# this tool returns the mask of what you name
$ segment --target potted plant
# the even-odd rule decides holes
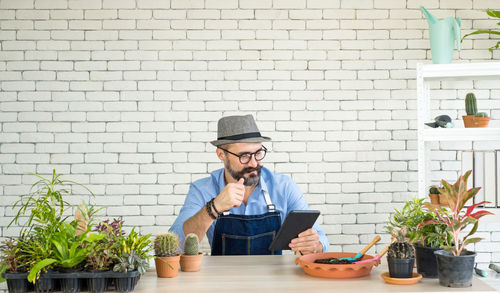
[[[492,213],[484,210],[474,212],[475,208],[488,202],[484,201],[473,204],[466,208],[465,204],[476,195],[480,188],[475,188],[467,189],[467,180],[472,171],[469,170],[452,185],[444,180],[442,182],[443,188],[439,189],[440,194],[444,195],[448,201],[448,209],[429,203],[425,204],[430,210],[436,213],[437,218],[425,222],[424,225],[433,224],[438,224],[445,225],[445,230],[448,236],[445,240],[444,250],[433,252],[437,257],[439,284],[443,286],[452,287],[467,287],[471,285],[474,264],[476,253],[464,249],[469,244],[479,242],[482,238],[470,238],[477,231],[479,218]],[[469,233],[461,235],[465,228],[472,224],[473,226]]]
[[[429,197],[430,199],[432,204],[439,204],[439,194],[438,187],[434,186],[436,185],[431,185],[429,189]]]
[[[488,113],[482,112],[478,112],[477,107],[477,101],[475,95],[472,93],[467,93],[465,101],[465,106],[467,115],[463,116],[464,126],[467,128],[483,128],[488,126],[490,119],[487,114]]]
[[[464,35],[463,39],[462,37],[462,42],[467,37],[472,35],[483,34],[489,34],[500,35],[500,31],[490,30],[477,30],[477,31]],[[497,11],[488,9],[486,12],[489,16],[497,18],[500,18],[500,11]],[[489,50],[491,53],[493,49],[498,49],[500,45],[500,41],[498,41],[495,45],[489,48]],[[500,25],[500,21],[496,24]]]
[[[407,231],[405,226],[398,231],[395,229],[392,230],[391,235],[397,240],[389,246],[387,258],[388,262],[389,270],[389,274],[391,278],[411,278],[413,274],[413,269],[415,260],[414,249],[410,243],[406,239]]]
[[[203,254],[199,250],[199,239],[197,235],[193,233],[189,233],[186,237],[184,241],[184,252],[180,256],[180,266],[182,271],[189,272],[195,272],[200,270]]]
[[[0,275],[5,273],[9,275],[7,282],[8,291],[18,293],[23,292],[27,292],[28,288],[27,274],[23,264],[20,259],[20,255],[24,252],[22,252],[17,240],[12,238],[4,240],[0,246]],[[6,280],[0,276],[0,283]]]
[[[179,240],[177,235],[168,231],[167,233],[159,234],[156,236],[154,241],[155,261],[156,269],[158,277],[173,277],[177,276],[179,268],[180,256],[178,252],[179,246]]]
[[[417,272],[421,274],[424,278],[437,278],[437,266],[436,259],[433,252],[441,249],[445,242],[445,225],[435,224],[422,225],[429,220],[436,219],[436,215],[424,206],[424,198],[414,198],[407,201],[401,210],[395,210],[394,214],[391,218],[388,225],[386,225],[386,231],[390,233],[394,229],[406,228],[409,242],[415,247],[415,259],[417,268]]]

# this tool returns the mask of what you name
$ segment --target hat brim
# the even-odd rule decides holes
[[[213,145],[216,146],[220,146],[220,145],[236,143],[249,142],[249,143],[254,142],[263,142],[270,141],[272,140],[268,137],[260,136],[262,137],[254,137],[236,140],[216,140],[209,142]]]

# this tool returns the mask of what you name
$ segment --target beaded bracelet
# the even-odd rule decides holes
[[[212,198],[210,202],[213,209],[217,215],[218,218],[221,214],[221,212],[219,212],[215,206],[214,201],[215,198]]]
[[[211,201],[210,201],[206,203],[205,207],[208,214],[212,220],[215,220],[216,218],[212,212],[211,207]]]

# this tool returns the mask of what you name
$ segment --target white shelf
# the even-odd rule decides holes
[[[500,62],[484,62],[480,63],[467,63],[445,64],[424,64],[419,72],[424,80],[435,80],[450,79],[450,78],[458,80],[483,79],[497,79],[500,75]]]
[[[481,141],[498,141],[498,149],[500,149],[500,128],[495,124],[487,128],[430,128],[424,124],[434,119],[430,117],[431,111],[431,90],[430,83],[434,81],[447,80],[479,80],[492,79],[500,81],[500,62],[482,62],[478,63],[429,64],[418,64],[417,69],[417,105],[418,139],[417,143],[418,149],[418,197],[427,197],[428,186],[430,185],[430,173],[431,164],[430,160],[431,142],[450,141],[466,141],[470,142]]]
[[[423,130],[421,139],[426,142],[429,141],[500,141],[500,128],[431,128]]]

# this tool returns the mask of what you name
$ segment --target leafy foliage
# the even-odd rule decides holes
[[[137,269],[140,274],[144,274],[149,267],[149,264],[146,259],[137,254],[135,250],[131,250],[130,253],[124,253],[118,258],[118,262],[113,266],[113,271],[118,272],[126,273]]]
[[[424,205],[436,214],[437,219],[432,219],[425,221],[423,225],[431,225],[436,224],[445,225],[445,230],[448,235],[445,239],[446,241],[444,248],[449,251],[453,252],[454,256],[460,256],[466,245],[473,243],[478,242],[483,238],[469,238],[477,231],[478,225],[478,220],[484,216],[493,213],[483,210],[474,212],[475,208],[489,202],[485,201],[473,204],[465,209],[465,204],[477,194],[481,187],[475,188],[467,189],[467,180],[472,171],[468,170],[464,175],[459,177],[455,183],[451,185],[443,179],[442,182],[443,188],[439,189],[440,194],[446,197],[448,201],[448,209],[442,208],[441,206],[428,203]],[[468,225],[474,225],[467,235],[461,238],[460,234]]]
[[[433,247],[442,247],[445,243],[445,230],[446,226],[441,224],[430,224],[423,226],[422,224],[427,221],[437,219],[437,215],[424,207],[424,199],[415,198],[406,202],[400,211],[396,209],[394,215],[390,218],[389,223],[385,227],[386,232],[391,233],[393,229],[401,230],[404,226],[407,231],[407,236],[410,242],[418,242],[424,246]]]
[[[464,35],[464,38],[463,36],[462,41],[467,37],[472,35],[483,34],[487,34],[500,35],[500,31],[492,30],[477,30],[477,31]],[[488,9],[486,12],[489,16],[500,19],[500,11],[497,11]],[[489,48],[489,50],[491,53],[493,49],[498,49],[500,46],[500,41],[498,41],[495,45]],[[500,25],[500,22],[498,22],[497,25]]]

